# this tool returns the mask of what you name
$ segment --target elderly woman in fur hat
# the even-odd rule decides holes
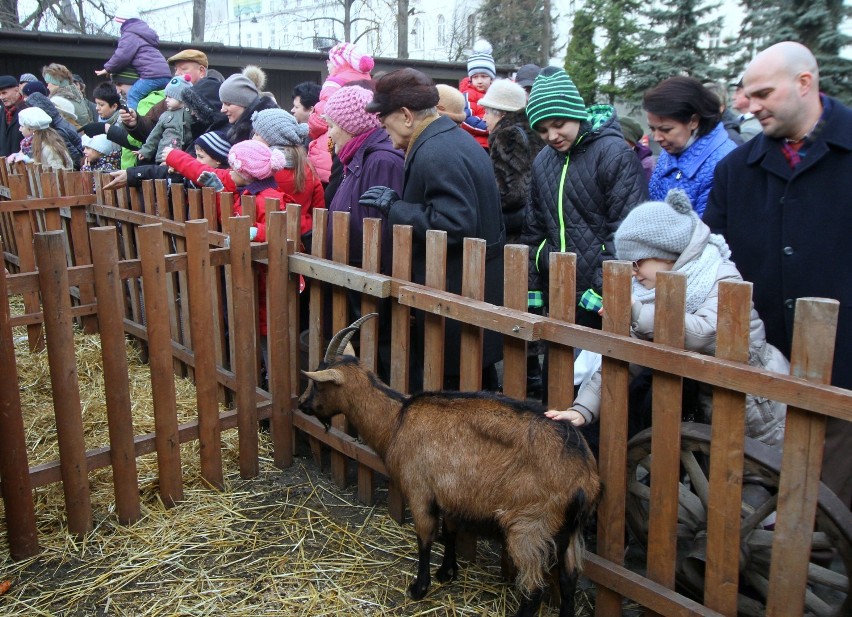
[[[469,134],[459,130],[455,122],[437,113],[439,94],[431,78],[416,69],[406,68],[386,74],[377,81],[373,101],[366,106],[367,111],[376,113],[395,147],[405,152],[405,179],[401,195],[390,187],[377,186],[366,191],[359,201],[362,205],[374,207],[385,213],[391,225],[410,225],[413,229],[413,281],[425,284],[425,261],[426,231],[443,229],[447,234],[447,290],[460,294],[463,265],[463,238],[483,238],[486,242],[486,263],[485,300],[498,305],[503,303],[503,251],[505,232],[499,204],[500,198],[492,166],[485,150]],[[457,388],[460,371],[460,325],[451,319],[446,326],[445,353],[445,388]],[[485,333],[483,349],[484,387],[491,390],[498,386],[494,364],[502,358],[502,342],[498,334]],[[418,321],[417,340],[422,342],[422,314]],[[412,391],[419,389],[420,383],[412,383]]]

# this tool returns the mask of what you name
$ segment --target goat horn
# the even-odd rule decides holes
[[[346,346],[350,341],[356,331],[358,331],[363,323],[372,318],[378,316],[378,313],[370,313],[359,318],[349,326],[337,332],[329,343],[325,356],[324,361],[329,363],[342,353]]]

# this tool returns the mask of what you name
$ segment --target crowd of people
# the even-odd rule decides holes
[[[811,51],[794,42],[779,43],[757,54],[734,87],[729,107],[728,89],[673,75],[644,94],[642,119],[621,117],[611,105],[588,105],[563,68],[522,65],[511,78],[498,78],[490,44],[480,40],[474,47],[457,87],[439,83],[412,67],[376,75],[374,59],[351,43],[338,43],[329,52],[324,83],[305,82],[293,88],[290,112],[266,88],[264,70],[253,65],[225,78],[200,50],[186,49],[167,59],[160,53],[157,34],[130,9],[114,17],[122,25],[115,52],[97,73],[105,78],[86,100],[84,81],[58,62],[44,66],[40,75],[0,76],[0,98],[6,114],[0,125],[0,154],[8,161],[36,162],[47,168],[110,171],[109,191],[156,178],[234,193],[235,214],[244,195],[259,197],[251,241],[265,241],[265,197],[302,205],[302,248],[312,246],[312,210],[322,207],[350,214],[350,264],[362,264],[361,235],[366,217],[382,219],[380,271],[392,271],[392,225],[410,225],[413,231],[413,281],[424,284],[426,232],[439,229],[447,234],[447,290],[461,292],[464,237],[485,239],[485,301],[503,303],[503,247],[510,242],[529,246],[529,311],[547,313],[550,254],[569,251],[577,254],[577,324],[601,328],[603,263],[614,258],[634,262],[632,335],[653,340],[655,273],[673,270],[687,275],[686,346],[701,353],[715,353],[719,281],[744,279],[754,284],[750,364],[786,373],[796,298],[810,296],[835,297],[841,303],[833,384],[852,389],[852,282],[839,248],[850,225],[848,165],[852,162],[852,111],[819,91],[819,69]],[[828,419],[824,479],[846,504],[852,503],[852,469],[846,452],[852,444],[849,422]],[[775,446],[782,442],[785,407],[749,397],[748,434]],[[593,372],[581,386],[571,408],[547,412],[553,418],[588,427],[600,417],[600,375]],[[445,387],[458,387],[460,334],[457,322],[446,326]],[[496,366],[503,354],[499,335],[485,333],[483,388],[499,389]],[[547,401],[538,348],[528,358],[529,391]],[[412,359],[422,359],[423,321],[416,319]],[[635,396],[636,415],[647,415],[647,393]],[[384,348],[379,371],[388,373],[389,352]],[[706,392],[698,392],[695,405],[706,410]],[[415,364],[411,388],[423,385]]]

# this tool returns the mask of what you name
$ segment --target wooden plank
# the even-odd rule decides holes
[[[92,205],[98,203],[97,195],[73,195],[63,196],[53,195],[41,198],[25,197],[15,197],[7,201],[0,201],[0,213],[23,212],[30,212],[44,210],[56,210],[67,207],[84,206]],[[14,191],[10,187],[10,193],[14,195]],[[54,174],[45,174],[52,176]]]
[[[677,551],[678,494],[680,475],[680,435],[682,408],[682,381],[680,377],[656,371],[653,376],[652,397],[652,452],[651,463],[647,565],[647,577],[669,589],[674,589]],[[654,323],[654,342],[675,347],[684,347],[684,331],[686,276],[681,273],[669,272],[659,272],[656,277]],[[654,611],[645,614],[658,615]]]
[[[35,255],[33,248],[33,227],[30,212],[14,212],[13,221],[15,244],[18,250],[19,268],[21,272],[34,272],[36,268]],[[16,175],[9,178],[9,185],[12,199],[26,200],[27,194],[26,177]],[[29,347],[32,352],[43,350],[45,345],[41,325],[31,325],[27,329]],[[26,313],[34,313],[40,309],[40,302],[37,292],[29,292],[22,295]]]
[[[382,219],[366,218],[363,220],[362,261],[362,268],[367,271],[377,273],[380,269],[382,243]],[[383,314],[377,319],[371,319],[361,326],[359,358],[364,365],[374,372],[377,372],[379,357],[379,320],[389,319],[391,315]],[[358,464],[358,497],[361,502],[370,505],[374,503],[375,480],[373,470],[367,466]],[[361,296],[361,316],[379,311],[379,300],[368,296]]]
[[[187,189],[187,220],[197,220],[203,218],[203,211],[201,197],[201,191],[197,189]]]
[[[552,252],[550,256],[549,269],[549,317],[571,324],[575,323],[576,313],[576,253],[556,253]],[[547,395],[548,407],[558,409],[566,409],[574,402],[574,347],[552,343],[548,347],[548,390]]]
[[[525,312],[527,305],[527,285],[518,285],[518,281],[526,281],[528,277],[528,254],[529,248],[525,245],[507,245],[504,250],[504,306]],[[512,337],[505,337],[503,344],[503,393],[511,397],[523,400],[526,396],[527,370],[527,345],[524,340]]]
[[[41,194],[43,198],[55,200],[59,198],[59,188],[57,184],[57,177],[55,173],[54,172],[41,174],[39,180],[41,187]],[[50,231],[62,231],[62,226],[58,207],[51,209],[43,209],[38,212],[43,214],[45,222],[45,230]]]
[[[34,239],[45,318],[44,328],[48,343],[48,358],[63,485],[69,532],[81,537],[93,529],[93,524],[90,491],[85,462],[85,443],[75,350],[73,327],[70,311],[64,233],[55,231],[37,234]]]
[[[289,274],[287,283],[288,287],[289,317],[289,335],[290,367],[299,367],[299,343],[302,327],[300,320],[300,307],[301,299],[300,276]],[[290,272],[290,259],[301,246],[301,204],[287,204],[286,212],[286,237],[292,246],[292,250],[288,249],[288,260],[287,271]],[[300,372],[291,369],[289,373],[291,381],[291,392],[299,392]]]
[[[89,239],[87,213],[84,208],[74,207],[70,209],[70,233],[69,238],[72,246],[74,266],[92,265],[92,257]],[[82,194],[87,191],[90,184],[84,182],[83,174],[74,173],[66,175],[66,191],[73,195],[75,193]],[[93,284],[78,284],[81,304],[85,305],[94,303],[95,299]],[[98,323],[96,317],[87,317],[82,320],[84,334],[95,334],[98,330]]]
[[[318,280],[311,285],[310,292],[309,321],[309,347],[308,360],[309,366],[302,369],[315,370],[318,366],[325,352],[324,343],[323,328],[325,308],[325,285]],[[328,251],[326,239],[326,232],[328,221],[328,209],[314,209],[313,214],[313,230],[312,253],[314,257],[325,258]],[[309,443],[314,460],[318,466],[322,467],[322,457],[321,442],[314,437],[309,437]],[[290,268],[292,272],[297,255],[288,261],[289,262]]]
[[[335,262],[345,264],[349,262],[350,241],[349,228],[350,212],[334,211],[332,215],[332,258]],[[348,290],[335,286],[332,289],[332,302],[331,306],[332,314],[332,331],[337,332],[349,325]],[[346,486],[347,474],[347,462],[346,457],[335,451],[331,451],[330,468],[332,480],[341,488]],[[351,431],[345,415],[339,414],[332,418],[332,426],[347,434]]]
[[[168,187],[168,181],[164,179],[154,179],[154,208],[153,212],[148,212],[148,205],[146,202],[146,213],[154,215],[165,219],[174,220],[170,207]]]
[[[355,267],[333,262],[328,260],[298,254],[291,257],[291,272],[315,279],[343,288],[379,298],[385,298],[392,296],[392,278],[378,273],[369,273]]]
[[[781,474],[778,491],[778,506],[772,548],[766,617],[803,614],[804,597],[808,579],[808,564],[815,518],[823,457],[826,417],[790,406],[787,411]],[[791,353],[791,372],[819,383],[830,383],[840,305],[837,300],[798,298],[796,305]]]
[[[255,325],[258,313],[255,303],[254,282],[251,260],[249,231],[252,221],[246,216],[230,218],[231,244],[232,304],[235,311],[228,313],[234,317],[230,320],[230,329],[234,331],[234,373],[239,376],[236,393],[236,400],[239,411],[238,421],[239,433],[239,464],[241,477],[245,479],[258,476],[259,471],[258,440],[258,420],[255,404],[255,385],[257,381],[257,372],[255,348],[256,338]]]
[[[4,367],[0,372],[0,468],[6,533],[10,556],[17,561],[38,555],[39,550],[32,485],[30,478],[24,425],[21,407],[20,387],[15,354],[14,338],[10,320],[10,307],[8,302],[3,302],[0,308],[0,364]],[[7,298],[6,276],[0,276],[0,298]],[[3,238],[0,236],[0,252],[3,252]],[[1,161],[0,166],[6,167]]]
[[[169,324],[169,310],[165,265],[163,253],[163,234],[162,225],[143,225],[138,229],[142,266],[142,284],[145,301],[145,315],[148,338],[152,393],[154,408],[160,494],[164,504],[169,508],[183,499],[182,475],[178,431],[176,398],[171,347],[172,339]]]
[[[739,576],[739,569],[745,429],[745,395],[717,388],[713,396],[713,408],[709,478],[710,483],[708,501],[707,540],[704,602],[706,606],[730,617],[736,617]],[[751,283],[726,281],[719,284],[716,357],[748,363],[751,308]]]
[[[481,328],[472,324],[462,323],[461,328],[461,337],[460,352],[464,360],[460,362],[460,391],[478,391],[482,389],[482,379],[483,363],[482,354],[483,332]],[[461,296],[480,301],[484,300],[485,286],[485,268],[486,240],[479,238],[463,238],[463,270]]]
[[[411,331],[411,313],[409,308],[393,301],[391,311],[392,318],[390,386],[401,393],[409,393]],[[411,226],[396,225],[392,230],[393,246],[393,256],[392,273],[395,279],[411,281],[412,275],[412,244],[413,230]],[[395,482],[390,481],[388,487],[388,509],[390,517],[399,522],[403,521],[405,513],[404,497]]]
[[[189,317],[191,321],[190,336],[195,363],[193,372],[196,389],[199,435],[201,476],[208,484],[221,490],[224,486],[221,449],[221,437],[219,425],[218,386],[216,371],[214,316],[213,306],[215,301],[212,284],[207,223],[203,219],[186,222],[188,268],[187,272],[188,298],[187,307],[192,307]]]
[[[719,613],[704,607],[699,603],[687,598],[602,557],[586,551],[584,559],[584,575],[601,587],[610,589],[620,596],[626,597],[667,617],[725,617]],[[619,606],[618,612],[613,614],[622,614]]]
[[[130,395],[129,374],[124,327],[124,303],[122,283],[118,275],[118,251],[116,231],[114,227],[100,227],[91,230],[91,239],[94,250],[94,269],[103,364],[105,394],[114,491],[119,522],[129,524],[138,520],[141,514],[134,440],[133,421]]]
[[[442,390],[444,386],[444,357],[445,323],[443,316],[427,313],[424,317],[423,364],[423,390]],[[426,235],[426,260],[425,283],[427,287],[442,291],[446,289],[447,245],[447,232],[440,230],[427,230]]]
[[[599,471],[602,482],[606,487],[597,511],[598,529],[598,554],[618,565],[623,564],[625,533],[626,461],[628,398],[629,375],[627,363],[604,356],[602,363],[600,438]],[[620,261],[606,261],[603,266],[604,274],[603,296],[606,300],[606,309],[603,316],[603,326],[606,331],[624,336],[628,336],[631,320],[631,298],[632,264]],[[621,614],[621,596],[611,590],[599,587],[596,599],[595,614],[600,617],[608,617]]]
[[[186,344],[191,340],[191,325],[190,308],[188,300],[187,283],[187,276],[185,268],[177,271],[176,275],[173,279],[175,283],[175,296],[178,320],[178,331],[173,333],[179,342]],[[173,183],[171,193],[172,197],[171,201],[176,221],[182,224],[186,222],[186,203],[184,186]],[[186,241],[183,234],[171,237],[171,242],[173,242],[174,252],[181,254],[186,254]],[[181,365],[181,374],[193,379],[191,367]]]
[[[285,231],[287,214],[273,211],[267,218],[267,235],[269,246],[269,264],[267,278],[268,318],[267,331],[269,358],[268,376],[272,402],[270,422],[270,431],[273,443],[273,462],[279,468],[290,466],[293,462],[293,452],[294,436],[292,410],[290,403],[293,392],[291,377],[292,370],[291,343],[291,333],[289,329],[291,303],[288,266],[288,244]]]

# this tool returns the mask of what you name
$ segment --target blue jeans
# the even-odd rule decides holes
[[[138,103],[150,93],[156,90],[164,88],[169,82],[172,77],[149,78],[140,78],[132,85],[127,95],[127,104],[129,108],[136,110]]]

